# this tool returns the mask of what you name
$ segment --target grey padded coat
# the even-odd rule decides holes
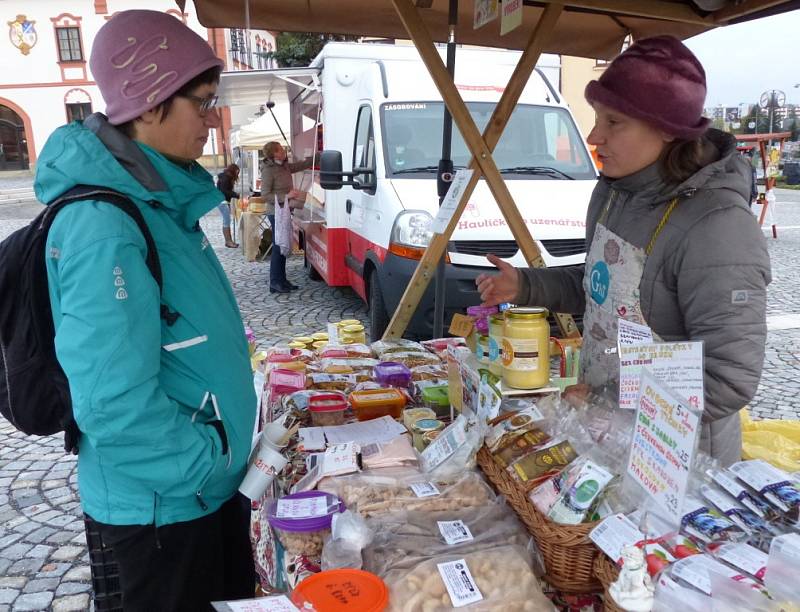
[[[647,259],[640,285],[642,311],[649,326],[665,341],[691,340],[704,342],[705,376],[705,409],[700,447],[726,465],[740,459],[741,435],[738,411],[751,400],[757,389],[763,365],[766,337],[766,287],[772,279],[766,241],[749,208],[751,169],[737,152],[733,136],[713,129],[706,134],[718,151],[717,158],[679,185],[664,183],[657,163],[627,177],[615,180],[601,178],[593,193],[587,213],[587,246],[591,244],[598,218],[609,199],[614,198],[604,225],[625,240],[642,248],[646,247],[670,200],[680,199]],[[582,286],[584,266],[540,270],[523,270],[521,288],[516,303],[543,305],[557,312],[582,313],[587,302]],[[593,342],[591,335],[585,334],[583,342]]]

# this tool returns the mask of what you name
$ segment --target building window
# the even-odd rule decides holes
[[[58,43],[59,59],[62,62],[76,62],[83,61],[83,56],[80,39],[80,27],[57,27],[56,31]]]
[[[82,121],[92,113],[92,107],[91,103],[66,103],[66,110],[68,123],[77,120]]]

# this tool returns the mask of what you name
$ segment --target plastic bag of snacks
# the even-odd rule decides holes
[[[383,359],[385,355],[398,352],[416,351],[419,352],[428,352],[420,343],[400,338],[396,340],[381,340],[374,342],[370,345],[372,350],[379,358]],[[385,359],[395,361],[392,357]]]
[[[383,578],[390,591],[390,612],[444,612],[463,608],[474,612],[542,612],[554,610],[552,603],[545,597],[531,568],[528,551],[524,547],[514,546],[500,546],[495,548],[470,553],[439,556],[425,561],[410,569],[392,570]]]
[[[477,472],[471,471],[463,473],[458,477],[448,481],[438,480],[430,480],[428,476],[412,470],[404,470],[398,475],[384,475],[377,472],[363,472],[359,474],[324,479],[319,485],[317,489],[336,495],[343,500],[347,508],[366,517],[377,516],[392,512],[409,511],[449,511],[483,505],[495,499],[495,495],[489,486]]]
[[[409,569],[430,558],[444,554],[463,554],[505,545],[527,546],[530,537],[513,512],[501,500],[487,505],[444,512],[418,512],[396,513],[368,520],[375,534],[372,541],[363,551],[364,568],[382,577],[390,570]]]

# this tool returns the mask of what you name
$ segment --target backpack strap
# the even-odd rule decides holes
[[[113,205],[122,210],[132,218],[139,228],[145,240],[147,249],[146,264],[159,289],[159,294],[163,294],[163,279],[160,261],[155,241],[138,206],[129,198],[121,193],[108,188],[85,185],[76,185],[51,202],[42,217],[40,229],[48,233],[57,213],[65,206],[74,202],[91,200],[106,202]],[[160,306],[160,317],[165,320],[168,326],[172,326],[180,315],[176,312],[170,310],[163,302]]]

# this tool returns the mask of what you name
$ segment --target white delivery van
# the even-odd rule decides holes
[[[399,301],[431,236],[431,224],[438,208],[436,177],[442,146],[443,100],[413,46],[329,42],[306,70],[304,80],[279,71],[276,78],[289,83],[292,147],[295,160],[329,151],[341,151],[345,173],[356,169],[355,184],[322,190],[317,169],[297,177],[296,186],[310,192],[306,208],[294,217],[296,237],[305,254],[308,274],[333,286],[349,286],[368,303],[373,337],[380,337]],[[596,168],[567,105],[539,69],[531,77],[494,152],[494,159],[548,266],[576,265],[584,262],[586,209],[597,178]],[[446,326],[453,313],[480,302],[473,280],[490,266],[484,256],[492,252],[519,267],[526,264],[485,181],[479,182],[450,241],[446,270]],[[457,52],[455,83],[481,132],[485,127],[519,59],[519,52],[461,47]],[[409,333],[428,337],[432,331],[433,291],[432,282],[408,328]],[[471,157],[455,125],[451,156],[456,168],[467,166]],[[235,98],[236,82],[223,75],[223,92],[230,90]],[[252,83],[257,83],[258,73],[241,73]],[[309,118],[319,117],[319,124],[308,129]]]

